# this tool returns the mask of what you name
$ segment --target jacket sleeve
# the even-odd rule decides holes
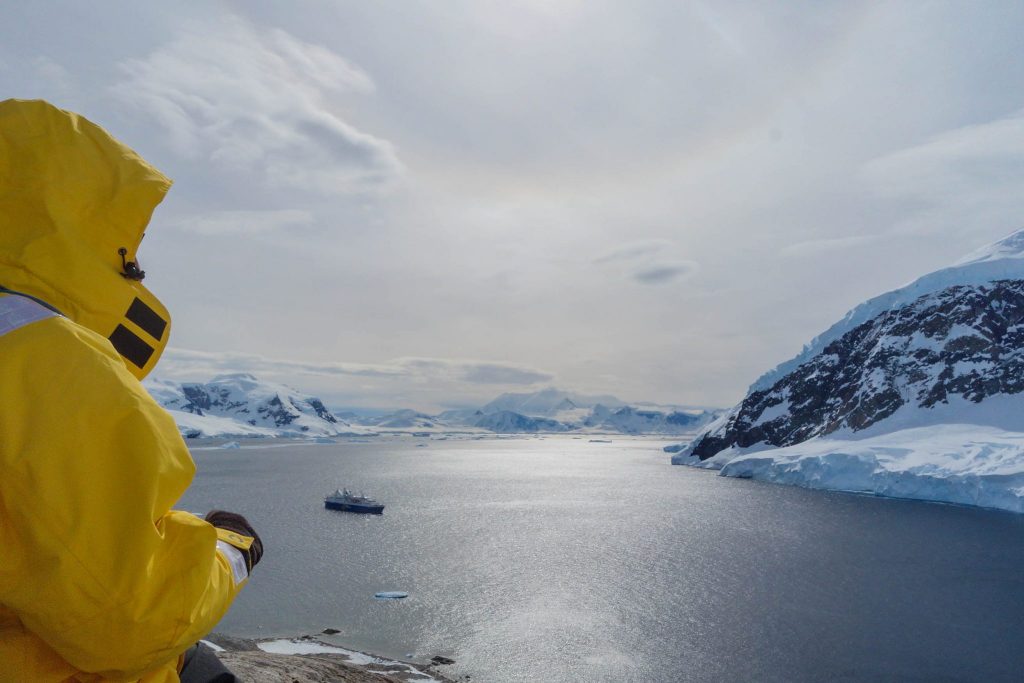
[[[23,624],[77,669],[116,679],[133,679],[169,661],[211,630],[225,613],[246,579],[232,571],[229,554],[217,549],[218,533],[210,524],[190,514],[170,510],[192,480],[194,464],[171,416],[148,395],[104,339],[60,317],[25,326],[0,340],[4,368],[0,382],[0,602],[17,613]]]

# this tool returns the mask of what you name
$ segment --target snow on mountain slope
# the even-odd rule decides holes
[[[817,438],[792,446],[733,457],[722,465],[721,475],[817,488],[997,508],[1019,513],[1024,511],[1024,433],[974,425],[948,424],[902,430],[860,440]]]
[[[461,413],[453,416],[472,426],[482,426],[492,431],[500,431],[502,425],[521,430],[527,421],[506,415],[500,419],[482,419],[479,414],[487,415],[507,413],[526,418],[544,418],[560,424],[559,428],[539,426],[539,431],[553,431],[576,430],[633,434],[691,434],[710,420],[714,413],[701,410],[684,410],[669,406],[632,406],[612,396],[588,396],[550,388],[531,393],[505,393],[478,410],[477,414]],[[530,425],[530,431],[534,431],[535,425]]]
[[[318,398],[309,396],[283,385],[262,381],[249,374],[240,373],[219,376],[207,383],[179,383],[157,379],[147,379],[144,385],[153,397],[172,414],[183,434],[190,437],[207,436],[329,436],[343,434],[366,434],[367,430],[354,427],[332,415]]]
[[[566,431],[571,428],[556,420],[542,417],[526,416],[512,411],[504,410],[483,415],[474,421],[474,426],[498,433],[519,433],[560,432]]]
[[[679,434],[693,431],[708,422],[710,414],[706,413],[693,414],[680,411],[663,412],[654,410],[645,410],[628,406],[612,410],[600,405],[584,422],[584,426],[601,428],[610,431],[628,434]]]
[[[478,418],[484,414],[478,409],[451,409],[438,414],[435,419],[442,424],[453,426],[470,426]]]
[[[362,424],[375,426],[384,429],[433,429],[439,426],[437,419],[429,415],[408,409],[404,409],[382,416],[362,419]]]
[[[920,490],[925,498],[935,477],[953,486],[979,486],[977,478],[949,474],[943,448],[955,448],[947,438],[937,451],[928,444],[927,425],[938,434],[949,424],[974,425],[979,443],[991,442],[990,427],[1024,432],[1024,230],[970,255],[955,265],[923,277],[908,286],[863,303],[804,348],[801,354],[757,380],[741,403],[714,422],[689,443],[675,448],[673,463],[721,467],[724,474],[827,487],[849,481],[850,474],[833,470],[851,462],[850,453],[873,466],[851,469],[861,477],[853,488],[903,496],[881,472],[901,472],[906,490]],[[991,500],[1013,501],[1017,480],[1000,476],[984,479],[989,488],[1005,483],[1005,491]],[[891,456],[892,448],[903,449],[911,437],[924,440],[914,459]],[[1022,441],[1004,434],[997,439],[1002,457],[1012,461],[1013,445]],[[960,427],[956,438],[969,440],[968,427]],[[966,448],[963,458],[977,458],[978,449]],[[916,466],[934,455],[930,468]],[[1024,462],[1024,450],[1014,456]]]
[[[505,393],[479,409],[485,414],[503,411],[510,411],[529,416],[552,417],[558,412],[569,411],[578,408],[590,409],[599,404],[614,407],[624,407],[625,403],[612,396],[587,396],[563,391],[553,388],[548,388],[532,393]]]

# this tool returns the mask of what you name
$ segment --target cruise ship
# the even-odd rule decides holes
[[[362,495],[354,495],[347,489],[338,489],[333,493],[325,497],[325,508],[361,513],[380,514],[383,512],[385,506],[371,498],[366,497]]]

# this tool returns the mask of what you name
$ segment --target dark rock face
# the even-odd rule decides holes
[[[336,417],[326,408],[320,399],[314,398],[310,398],[307,402],[309,406],[313,409],[317,417],[331,423],[337,423],[338,421]]]
[[[1024,392],[1024,280],[1003,280],[975,286],[954,286],[922,297],[908,305],[885,312],[850,331],[826,347],[819,355],[804,363],[766,390],[750,392],[724,425],[697,438],[689,452],[704,460],[727,448],[766,443],[775,446],[788,446],[844,428],[860,431],[892,415],[905,404],[929,409],[955,396],[977,403],[990,396]]]
[[[279,396],[275,396],[258,408],[258,412],[267,420],[271,421],[276,426],[286,426],[300,416],[289,405],[286,409]]]
[[[225,389],[212,388],[207,385],[197,384],[182,384],[182,390],[187,400],[179,409],[199,415],[203,415],[204,410],[216,409],[243,412],[249,412],[244,402],[230,401],[231,392]]]

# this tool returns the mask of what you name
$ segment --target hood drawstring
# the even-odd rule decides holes
[[[142,281],[145,277],[145,272],[141,270],[137,261],[130,261],[126,259],[127,249],[122,247],[117,251],[122,259],[122,265],[123,269],[122,276],[129,280],[138,281]]]

